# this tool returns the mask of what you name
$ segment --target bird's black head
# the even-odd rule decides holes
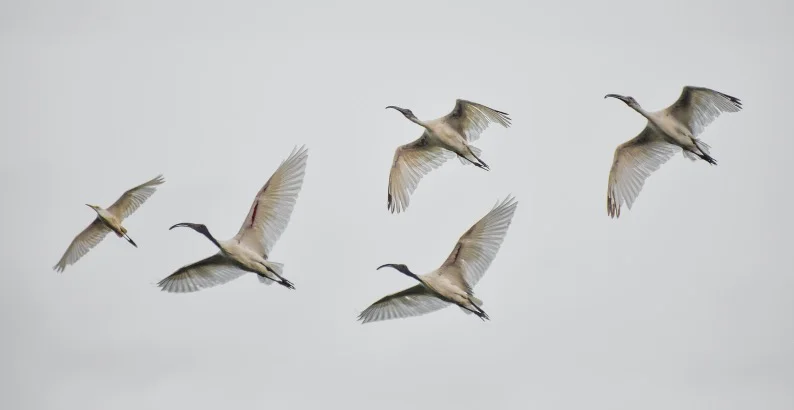
[[[395,106],[387,106],[386,109],[392,108],[402,113],[406,118],[411,119],[416,119],[415,115],[413,113],[410,109],[407,109]]]
[[[610,97],[618,99],[622,101],[626,104],[630,106],[637,106],[637,102],[636,101],[633,97],[629,96],[624,96],[617,94],[609,94],[605,95],[605,99]]]
[[[202,234],[206,237],[217,246],[220,248],[221,246],[217,241],[210,233],[207,227],[203,224],[190,223],[184,222],[186,223],[179,223],[174,225],[169,228],[169,231],[177,227],[187,227],[192,229]]]
[[[184,222],[185,223],[179,223],[174,225],[169,228],[169,230],[171,230],[177,227],[188,227],[195,230],[200,232],[203,231],[207,230],[206,226],[202,224],[200,224]]]
[[[380,266],[376,269],[378,270],[385,267],[390,267],[401,272],[402,273],[410,277],[416,278],[416,275],[408,269],[408,267],[404,264],[385,264]]]

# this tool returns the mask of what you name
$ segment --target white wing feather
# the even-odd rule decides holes
[[[174,273],[163,279],[158,284],[162,291],[177,293],[195,292],[207,288],[223,284],[238,278],[247,272],[234,266],[229,259],[224,256],[219,251],[219,253],[179,269]]]
[[[52,268],[59,272],[63,272],[67,265],[73,264],[90,251],[94,247],[104,239],[107,234],[111,231],[98,217],[91,224],[75,237],[57,264]]]
[[[440,299],[426,289],[423,285],[420,284],[404,290],[384,297],[375,302],[363,311],[358,318],[363,323],[409,317],[422,315],[442,309],[450,305],[450,304]]]
[[[410,196],[415,190],[421,178],[440,166],[456,154],[440,147],[429,145],[427,135],[423,134],[420,138],[410,143],[398,147],[395,153],[389,176],[389,180],[387,200],[387,206],[391,213],[405,211],[410,203]]]
[[[739,99],[708,88],[688,86],[684,87],[678,100],[662,112],[674,117],[684,124],[688,126],[693,136],[697,136],[723,112],[737,112],[742,109],[742,105]]]
[[[308,156],[308,149],[302,146],[294,149],[288,158],[284,160],[258,193],[240,229],[234,239],[267,258],[275,244],[283,233],[287,226],[303,183]]]
[[[158,175],[157,177],[125,192],[123,195],[106,210],[121,220],[125,219],[139,208],[156,190],[156,186],[165,182],[162,175]]]
[[[607,202],[608,216],[613,217],[619,217],[621,208],[624,204],[630,209],[640,192],[647,178],[678,152],[681,148],[663,141],[647,126],[641,133],[634,138],[618,146],[614,154],[613,162],[609,176]]]
[[[482,218],[460,237],[453,250],[439,270],[439,274],[449,274],[457,276],[462,280],[464,288],[471,290],[482,277],[494,259],[504,239],[517,207],[517,203],[513,197],[509,196],[494,206],[491,211]]]
[[[446,122],[460,133],[465,136],[468,142],[476,141],[489,126],[492,123],[500,124],[506,128],[510,127],[511,121],[508,114],[471,101],[458,99],[454,108],[448,115],[444,117],[444,121]]]

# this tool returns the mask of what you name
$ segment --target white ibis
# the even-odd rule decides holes
[[[377,268],[390,267],[418,281],[417,285],[384,297],[372,304],[358,316],[362,323],[421,315],[436,311],[454,304],[459,306],[464,312],[474,314],[483,320],[490,319],[482,308],[482,301],[474,296],[473,288],[482,277],[494,259],[503,241],[518,203],[510,196],[500,203],[462,235],[445,261],[439,268],[429,273],[421,275],[413,274],[405,264],[386,264]]]
[[[400,112],[409,120],[421,126],[425,129],[422,135],[415,141],[398,147],[395,153],[390,172],[387,201],[387,206],[391,213],[404,211],[408,207],[411,195],[416,188],[421,178],[432,170],[440,166],[448,159],[457,156],[463,164],[471,163],[482,169],[489,170],[488,166],[480,157],[482,151],[471,145],[491,123],[496,123],[508,128],[512,122],[507,113],[495,110],[480,104],[464,100],[458,99],[452,112],[440,118],[427,121],[419,120],[410,110],[394,106],[387,106]]]
[[[608,183],[607,206],[608,215],[613,218],[620,216],[620,208],[625,204],[630,210],[648,176],[666,162],[680,150],[686,158],[693,160],[701,159],[715,166],[717,161],[709,155],[709,145],[696,137],[723,112],[737,112],[743,107],[739,99],[708,88],[685,86],[678,100],[666,109],[655,112],[645,111],[632,97],[615,94],[607,94],[604,98],[611,97],[619,99],[647,119],[647,125],[636,137],[618,146],[615,152]]]
[[[227,241],[219,241],[212,236],[205,225],[193,223],[180,223],[168,228],[188,227],[204,235],[219,249],[217,253],[207,258],[181,268],[158,283],[161,290],[176,293],[193,292],[228,282],[239,277],[248,272],[255,274],[262,283],[269,284],[275,282],[290,289],[294,289],[294,285],[282,276],[283,264],[268,260],[271,250],[287,226],[303,181],[309,152],[304,146],[293,150],[289,157],[283,162],[259,191],[237,235]]]

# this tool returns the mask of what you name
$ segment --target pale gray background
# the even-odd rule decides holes
[[[6,1],[0,4],[0,105],[2,224],[0,407],[9,409],[318,408],[371,409],[794,409],[794,277],[792,273],[791,116],[794,68],[790,1],[543,2],[447,1],[267,2],[119,1]],[[262,286],[252,277],[190,295],[162,294],[153,284],[179,267],[215,252],[210,242],[191,231],[166,229],[179,221],[204,222],[224,240],[236,233],[255,193],[296,144],[311,148],[306,179],[291,221],[273,253],[298,290]],[[745,110],[720,117],[703,135],[720,166],[691,162],[678,155],[649,179],[633,210],[615,222],[605,215],[606,182],[615,146],[640,132],[645,120],[618,101],[602,99],[606,93],[626,93],[654,111],[672,103],[686,84],[711,87],[743,99]],[[465,230],[510,192],[521,202],[500,253],[476,291],[493,321],[484,323],[453,308],[427,316],[361,326],[355,316],[372,301],[413,284],[398,272],[374,270],[380,263],[404,262],[420,273],[437,268]],[[490,173],[452,161],[422,180],[405,215],[386,212],[387,176],[394,148],[416,138],[421,130],[385,105],[410,107],[420,118],[435,118],[451,111],[455,98],[466,98],[512,114],[512,129],[491,128],[478,143]],[[139,249],[111,236],[62,275],[51,269],[74,236],[95,217],[83,203],[110,204],[126,189],[164,172],[167,182],[126,224]]]

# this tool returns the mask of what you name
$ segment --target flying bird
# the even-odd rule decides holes
[[[480,104],[464,100],[458,99],[452,112],[440,118],[427,121],[420,120],[408,109],[392,106],[385,107],[397,110],[409,120],[423,127],[425,131],[416,141],[398,147],[394,155],[389,177],[387,207],[392,213],[404,211],[408,207],[411,195],[416,188],[421,178],[432,170],[439,167],[447,160],[455,156],[464,164],[470,163],[482,169],[489,170],[488,165],[480,158],[481,150],[471,145],[491,123],[496,123],[508,128],[512,122],[507,113],[495,110]]]
[[[205,225],[194,223],[177,223],[168,230],[178,227],[188,227],[202,234],[210,240],[219,250],[216,254],[189,265],[184,266],[158,283],[161,290],[176,293],[193,292],[228,282],[237,278],[248,272],[256,274],[260,282],[268,285],[274,282],[293,290],[295,286],[282,276],[283,264],[268,260],[271,250],[287,226],[303,182],[309,151],[303,146],[293,150],[258,192],[245,219],[237,234],[229,240],[221,241],[214,238]]]
[[[72,265],[104,239],[107,234],[112,231],[119,237],[123,237],[131,244],[137,248],[137,244],[127,235],[127,230],[121,222],[133,213],[156,191],[156,186],[165,182],[161,174],[153,179],[127,191],[106,210],[97,205],[85,204],[96,212],[97,216],[91,224],[75,237],[59,261],[52,269],[62,273],[67,265]]]
[[[663,110],[655,112],[645,111],[632,97],[615,94],[607,94],[604,98],[612,97],[620,100],[647,119],[647,125],[636,137],[618,146],[615,152],[608,182],[607,205],[608,215],[613,218],[619,217],[621,208],[624,203],[630,210],[648,176],[677,153],[682,152],[684,156],[694,161],[701,159],[715,166],[717,162],[709,153],[709,145],[697,138],[722,112],[738,112],[743,107],[739,99],[708,88],[685,86],[677,101]]]
[[[361,313],[358,318],[363,323],[422,315],[456,304],[467,314],[474,314],[483,320],[490,319],[482,308],[483,302],[474,296],[473,288],[482,277],[494,259],[503,241],[517,206],[515,199],[509,196],[503,202],[497,202],[495,207],[461,236],[446,260],[439,268],[429,273],[421,275],[414,274],[405,264],[386,264],[376,268],[390,267],[418,281],[417,285],[384,297],[375,302]]]

